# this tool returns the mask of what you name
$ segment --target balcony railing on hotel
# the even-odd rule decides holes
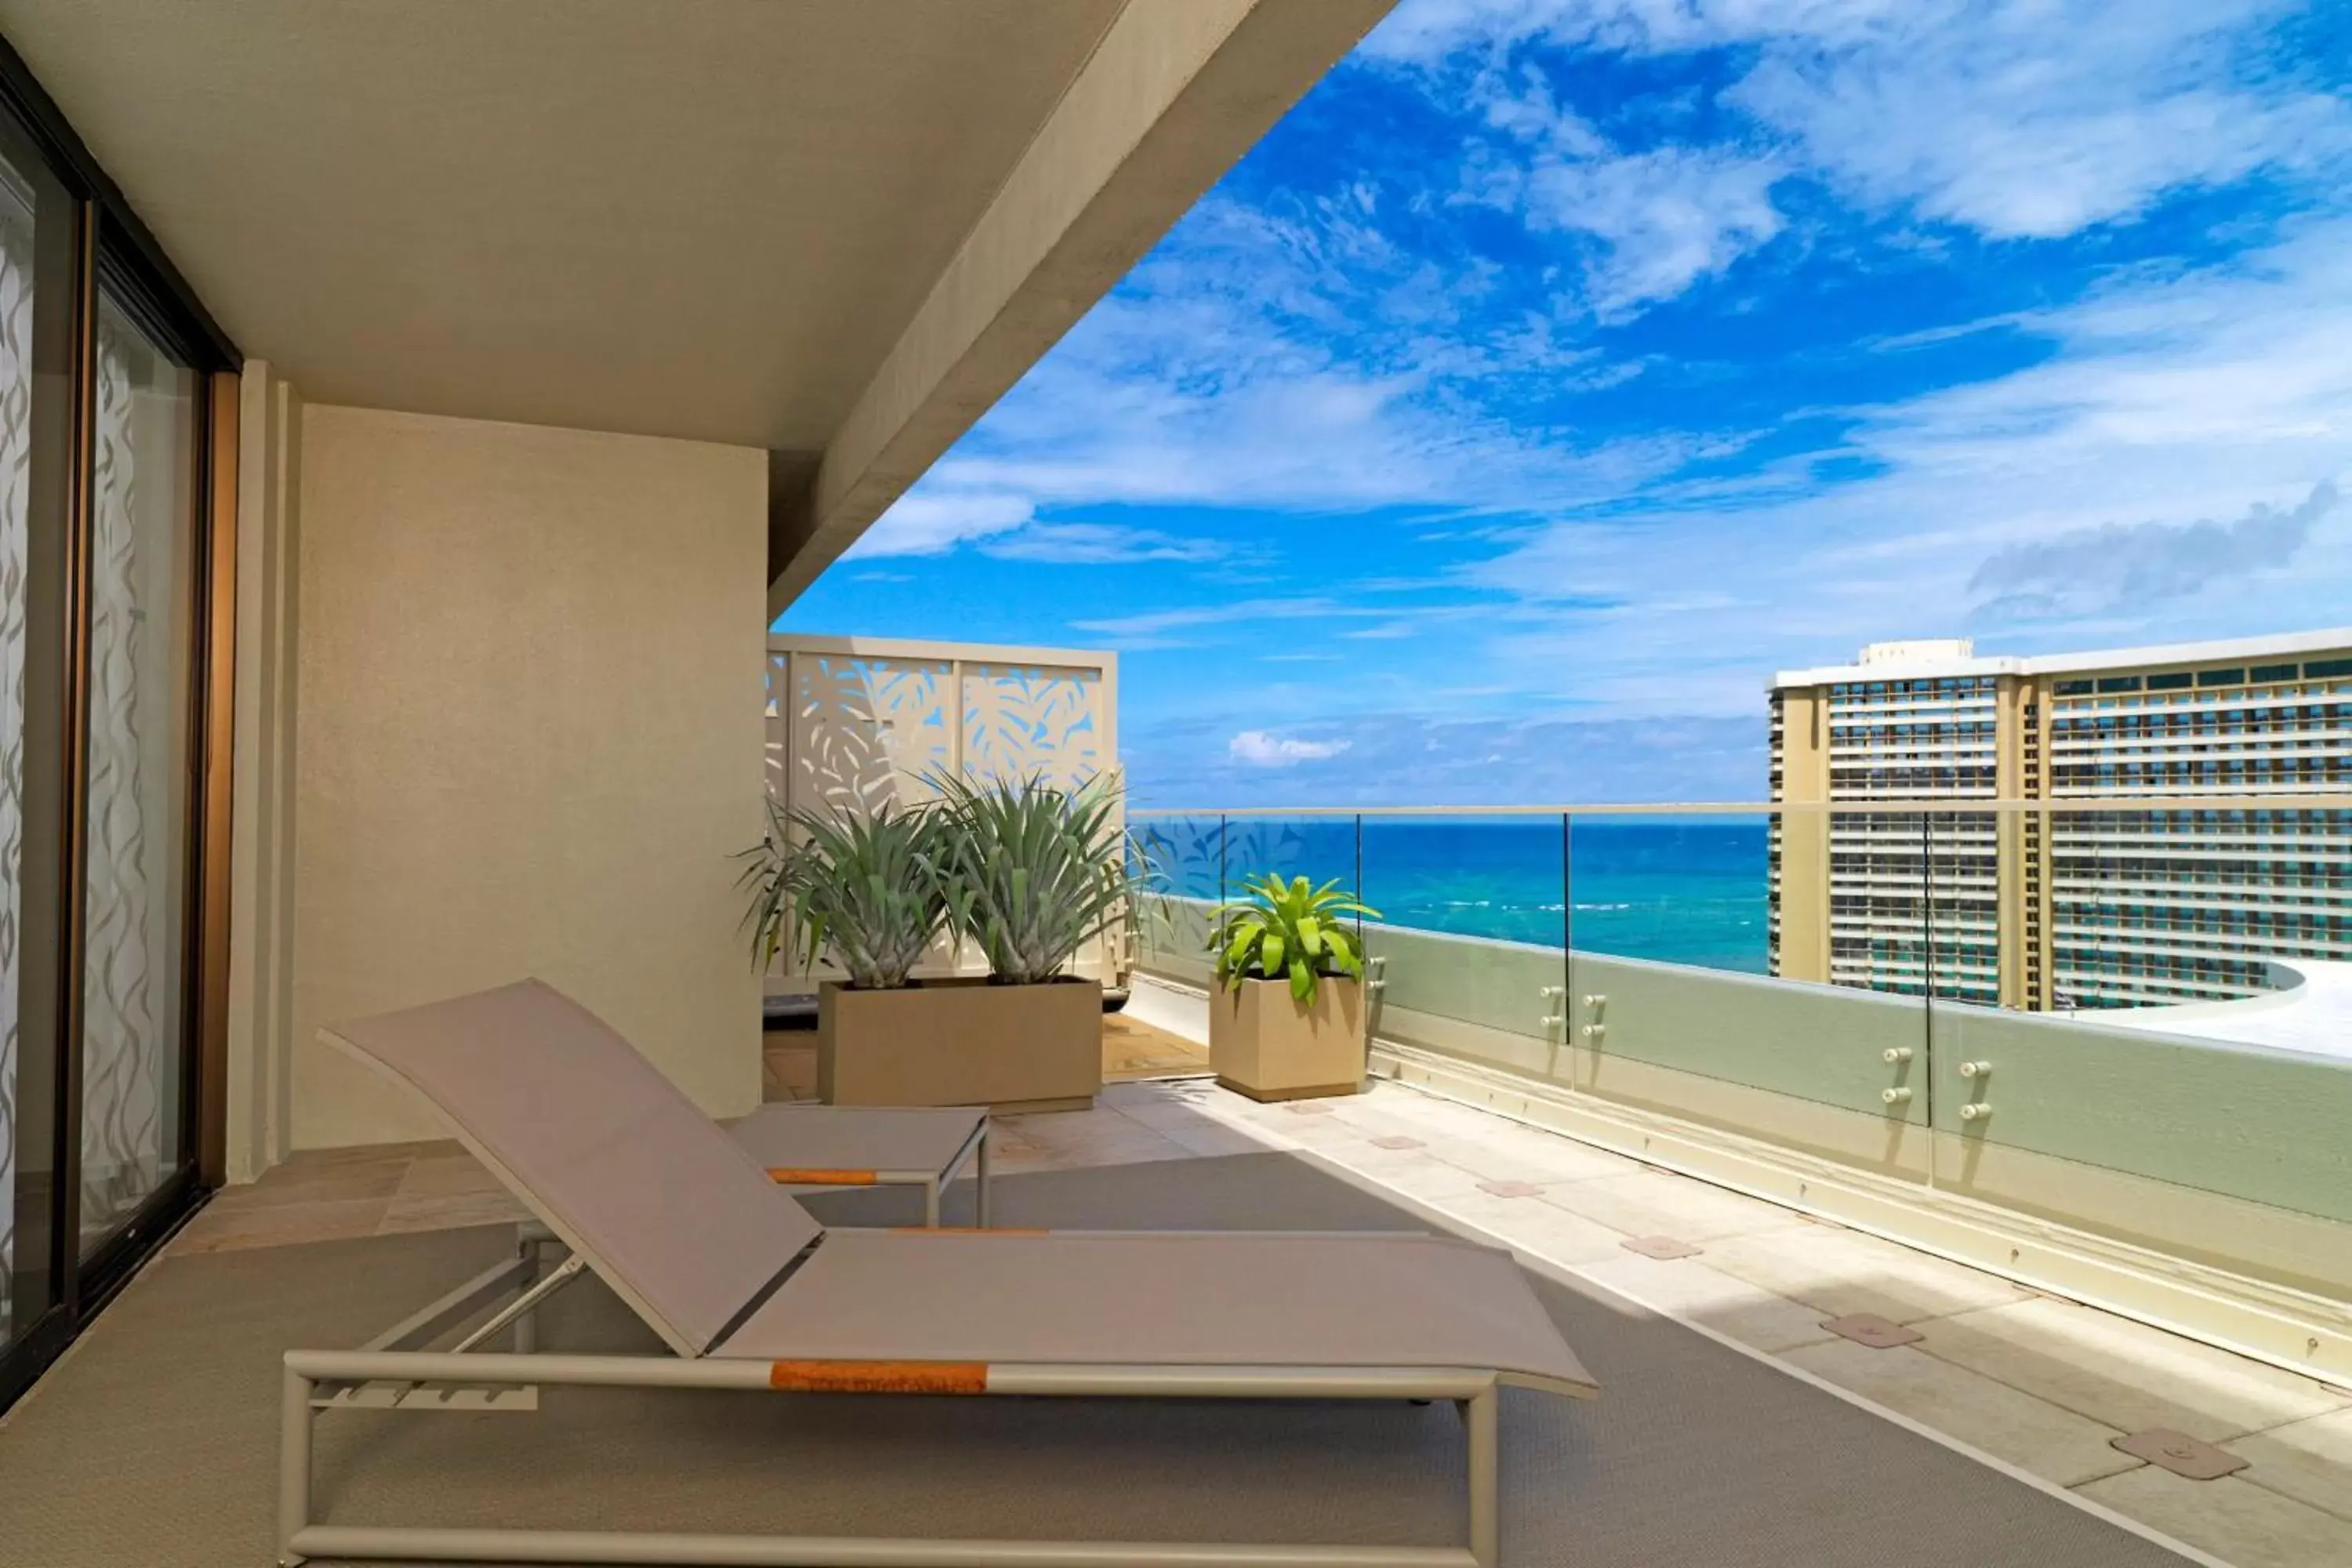
[[[1377,983],[1371,1013],[1376,1068],[1556,1119],[1586,1111],[1665,1116],[1881,1190],[1929,1189],[2001,1226],[2058,1220],[2075,1236],[2145,1249],[2242,1284],[2295,1323],[2332,1314],[2342,1341],[2283,1330],[2259,1353],[2309,1337],[2308,1359],[2352,1353],[2352,796],[2152,799],[2083,811],[2061,804],[1890,800],[1826,806],[1713,805],[1462,810],[1132,812],[1160,892],[1139,924],[1141,968],[1206,986],[1208,911],[1267,870],[1354,887],[1381,914],[1361,930]]]

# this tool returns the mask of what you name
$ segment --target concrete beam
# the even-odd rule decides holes
[[[803,493],[772,496],[769,615],[779,615],[958,438],[1391,8],[1393,0],[1130,0],[948,266],[832,442]]]

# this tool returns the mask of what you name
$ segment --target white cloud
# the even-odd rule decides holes
[[[1029,522],[1035,509],[1028,499],[1009,492],[942,490],[924,486],[903,496],[854,543],[847,555],[852,558],[940,553],[963,542],[1011,531]]]
[[[1603,241],[1607,251],[1586,265],[1586,303],[1603,321],[1625,319],[1646,304],[1676,298],[1700,279],[1723,273],[1742,256],[1765,245],[1780,232],[1784,224],[1769,194],[1780,171],[1774,163],[1727,150],[1668,146],[1643,153],[1585,162],[1540,162],[1528,176],[1528,210],[1530,226],[1583,232]]]
[[[2062,237],[2099,223],[2133,217],[2171,190],[2226,184],[2267,165],[2297,166],[2346,146],[2345,105],[2325,93],[2235,84],[2228,28],[2254,6],[2169,3],[2162,6],[2003,5],[1985,16],[1941,16],[1846,50],[1786,47],[1769,53],[1731,98],[1796,143],[1801,156],[1864,202],[1963,225],[1994,239]]]
[[[1361,52],[1372,58],[1433,69],[1460,57],[1491,60],[1517,43],[1538,38],[1560,45],[1635,52],[1675,52],[1733,44],[1800,39],[1824,46],[1861,44],[1901,29],[1983,8],[1966,0],[1404,0],[1365,42]]]
[[[1548,76],[1532,65],[1523,65],[1516,71],[1486,69],[1471,83],[1470,103],[1481,111],[1485,123],[1523,142],[1540,146],[1556,156],[1591,158],[1605,156],[1612,151],[1609,142],[1588,121],[1558,98]]]
[[[1467,144],[1454,201],[1523,212],[1530,230],[1589,235],[1599,246],[1585,260],[1582,305],[1603,321],[1622,321],[1650,303],[1674,299],[1774,238],[1785,225],[1769,193],[1782,172],[1777,158],[1731,146],[1663,145],[1644,151],[1622,152],[1557,97],[1550,79],[1530,63],[1513,70],[1487,68],[1463,83],[1449,76],[1444,91],[1464,90],[1486,125],[1505,133],[1506,142],[1474,137]]]
[[[1993,238],[2053,237],[2137,215],[2167,192],[2233,181],[2261,168],[2336,174],[2352,144],[2352,110],[2339,95],[2295,81],[2252,45],[2256,27],[2298,8],[2288,0],[1408,0],[1364,45],[1368,58],[1423,73],[1441,98],[1463,91],[1464,72],[1491,84],[1526,42],[1654,55],[1736,47],[1754,61],[1722,100],[1745,113],[1792,171],[1809,171],[1866,204],[1962,225]],[[1487,121],[1517,131],[1573,113],[1544,96]],[[1477,177],[1488,197],[1509,189],[1509,171],[1485,166]]]
[[[1329,758],[1348,750],[1351,742],[1346,740],[1312,741],[1273,735],[1264,731],[1247,731],[1235,734],[1229,742],[1226,754],[1234,761],[1259,767],[1282,767]]]
[[[1151,638],[1215,627],[1244,626],[1254,632],[1297,623],[1329,623],[1297,634],[1266,632],[1286,645],[1313,644],[1328,637],[1400,641],[1425,636],[1458,636],[1461,627],[1478,626],[1511,613],[1513,607],[1488,593],[1465,593],[1455,584],[1421,581],[1404,584],[1326,574],[1334,593],[1243,598],[1217,596],[1214,585],[1208,590],[1210,602],[1071,621],[1073,630],[1117,639]],[[1381,602],[1375,595],[1406,590],[1425,594],[1433,588],[1444,592],[1444,599],[1417,603]],[[1291,645],[1285,651],[1297,657],[1321,657],[1328,651]]]
[[[2352,509],[2313,506],[2314,489],[2352,471],[2352,218],[2326,222],[2236,264],[2174,276],[2129,274],[2078,305],[2041,314],[2022,328],[2050,339],[2049,356],[2014,374],[1850,414],[1859,421],[1840,455],[1874,471],[1829,489],[1778,470],[1704,491],[1704,503],[1601,522],[1560,521],[1465,573],[1470,582],[1565,607],[1551,626],[1504,622],[1485,652],[1498,667],[1575,668],[1578,689],[1604,713],[1754,711],[1770,669],[1843,660],[1870,639],[1984,632],[1979,646],[2042,651],[2342,625],[2352,595]],[[2162,595],[2112,593],[2109,574],[2085,583],[2066,607],[2074,618],[1999,636],[2008,622],[1982,626],[1981,601],[2001,583],[1971,584],[1987,560],[2037,563],[2034,546],[2070,541],[2206,542],[2199,520],[2255,516],[2293,516],[2294,550],[2282,554],[2265,523],[2221,569],[2162,574]]]
[[[1560,500],[1600,499],[1678,466],[1692,448],[1681,437],[1578,445],[1570,432],[1521,432],[1458,401],[1431,397],[1432,376],[1332,363],[1333,355],[1240,310],[1179,299],[1170,310],[1117,299],[1099,307],[999,406],[982,433],[937,465],[912,497],[950,507],[966,496],[991,509],[1011,495],[1034,508],[1108,503],[1197,504],[1347,510],[1405,504],[1475,507],[1511,504],[1534,489]],[[1201,363],[1208,340],[1224,342],[1231,358]],[[967,530],[963,537],[1008,531],[1019,522]],[[1481,368],[1466,362],[1448,371],[1467,378]],[[1218,321],[1203,338],[1200,315]]]
[[[1387,616],[1393,610],[1349,604],[1322,595],[1298,595],[1283,597],[1224,598],[1210,604],[1074,621],[1077,630],[1124,636],[1151,636],[1209,626],[1242,622]]]
[[[1892,356],[1965,335],[2036,339],[2028,369],[1883,406],[1801,411],[1851,424],[1842,449],[1801,451],[1759,471],[1677,480],[1693,458],[1737,451],[1748,433],[1671,428],[1601,442],[1555,418],[1543,399],[1643,373],[1592,348],[1591,315],[1618,320],[1713,279],[1822,207],[1822,187],[1874,216],[1930,219],[1884,241],[1968,253],[1958,227],[2002,239],[2069,234],[2128,219],[2168,194],[2260,171],[2307,174],[2342,168],[2345,104],[2308,91],[2245,47],[2273,6],[2254,0],[1473,0],[1449,8],[1408,2],[1371,41],[1388,65],[1424,74],[1439,107],[1475,117],[1454,201],[1524,214],[1544,265],[1533,288],[1576,293],[1507,319],[1486,302],[1528,285],[1434,235],[1443,222],[1495,223],[1415,191],[1411,173],[1248,205],[1213,195],[922,483],[889,524],[909,549],[941,549],[961,539],[1014,557],[1133,559],[1133,547],[1055,511],[1110,500],[1356,514],[1413,507],[1410,526],[1423,538],[1492,553],[1460,580],[1486,597],[1461,606],[1375,607],[1345,570],[1318,575],[1313,595],[1241,587],[1229,572],[1202,601],[1078,625],[1127,648],[1227,637],[1249,621],[1303,622],[1296,650],[1265,657],[1286,689],[1190,694],[1198,766],[1364,773],[1385,753],[1336,721],[1409,709],[1423,735],[1445,679],[1475,676],[1488,717],[1559,707],[1570,690],[1598,721],[1719,714],[1720,733],[1761,735],[1762,681],[1774,666],[1822,664],[1882,637],[1964,633],[1986,615],[1997,585],[1969,586],[1979,568],[2037,542],[2123,531],[2133,541],[2198,540],[2197,521],[2289,511],[2324,481],[2352,479],[2352,223],[2306,219],[2304,232],[2242,262],[2202,271],[2120,271],[2090,299],[1858,344]],[[2268,553],[2241,571],[2168,575],[2162,603],[2103,590],[2068,605],[2066,624],[1986,627],[1988,644],[2049,649],[2336,623],[2352,602],[2352,507],[2312,518],[2284,566]],[[1569,100],[1580,72],[1530,73],[1517,39],[1641,54],[1727,46],[1742,77],[1685,121],[1663,113],[1613,142]],[[1349,654],[1349,680],[1309,684],[1312,668],[1284,668]],[[1316,740],[1250,726],[1317,716]],[[1704,127],[1702,144],[1651,143],[1662,132]],[[1805,347],[1835,352],[1836,317]],[[1492,751],[1486,734],[1462,736],[1465,758]],[[1867,373],[1874,384],[1902,384],[1882,359]]]
[[[1011,534],[987,539],[979,546],[983,552],[995,557],[1061,564],[1112,564],[1150,563],[1206,563],[1223,559],[1233,552],[1223,540],[1190,538],[1142,528],[1088,522],[1034,522]]]

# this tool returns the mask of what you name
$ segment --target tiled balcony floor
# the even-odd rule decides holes
[[[1181,1116],[1313,1152],[1578,1275],[1690,1321],[2242,1568],[2352,1564],[2352,1393],[2078,1305],[2051,1299],[1971,1268],[1386,1082],[1358,1098],[1266,1108],[1202,1085],[1169,1086],[1118,1108],[1131,1120],[1165,1131]],[[2178,1428],[2252,1461],[2249,1468],[2215,1481],[2188,1481],[2115,1450],[2111,1439],[2152,1426]],[[1823,1329],[1826,1319],[1877,1313],[1922,1334],[1916,1344],[1868,1349]],[[1655,1235],[1697,1246],[1697,1255],[1664,1262],[1627,1251],[1625,1241]]]
[[[1266,1107],[1198,1082],[1112,1084],[1092,1111],[998,1119],[998,1168],[1007,1173],[1299,1148],[1393,1193],[1487,1231],[1522,1251],[1710,1331],[2241,1568],[2352,1568],[2352,1393],[2014,1286],[1994,1277],[1391,1083],[1359,1097]],[[221,1194],[173,1244],[184,1251],[268,1246],[519,1218],[520,1211],[454,1143],[306,1152],[254,1185]],[[2251,1460],[2251,1468],[2215,1481],[2187,1481],[2115,1450],[2110,1439],[2149,1426],[2176,1427]],[[1822,1328],[1827,1318],[1875,1312],[1920,1332],[1917,1343],[1871,1350]],[[1698,1247],[1697,1255],[1663,1262],[1626,1250],[1626,1240],[1657,1235]]]

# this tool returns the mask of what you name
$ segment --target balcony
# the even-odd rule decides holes
[[[1114,1310],[1031,1271],[1018,1326],[1065,1383],[991,1388],[993,1363],[715,1355],[817,1245],[764,1254],[715,1224],[670,1168],[618,1184],[638,1223],[759,1289],[685,1344],[586,1230],[558,1232],[460,1116],[320,1041],[334,1021],[503,985],[559,982],[645,1047],[628,1116],[682,1107],[704,1137],[806,1097],[813,1068],[800,1037],[760,1030],[764,982],[742,961],[736,856],[773,802],[904,803],[933,771],[1078,782],[1118,767],[1115,658],[761,635],[1388,11],[1388,0],[866,0],[862,5],[9,6],[0,49],[0,417],[20,480],[0,506],[0,1566],[266,1563],[304,1530],[638,1531],[498,1545],[528,1560],[1326,1566],[1750,1561],[1874,1568],[1925,1556],[1999,1563],[2352,1563],[2352,659],[2027,686],[2012,750],[2005,676],[1883,679],[1772,697],[1772,783],[1847,793],[1838,807],[1140,815],[1166,884],[1066,972],[1133,990],[1087,1110],[1003,1116],[990,1239],[1030,1232],[1276,1231],[1247,1245],[1295,1283],[1318,1233],[1443,1231],[1501,1243],[1599,1375],[1586,1405],[1471,1370],[1081,1354],[1106,1325],[1222,1352],[1250,1315],[1309,1342],[1401,1319],[1373,1290],[1318,1314],[1244,1280],[1179,1321],[1148,1289],[1202,1276],[1131,1268]],[[1329,877],[1382,910],[1363,1093],[1268,1107],[1218,1087],[1209,1049],[1205,919],[1246,870]],[[905,1172],[729,1157],[754,1221],[887,1232],[938,1216],[883,1183]],[[488,1353],[415,1375],[308,1373],[287,1352],[411,1339]],[[581,1283],[534,1318],[447,1279]],[[853,1399],[793,1369],[1012,1400]],[[507,1082],[518,1121],[564,1115],[565,1072]],[[2014,771],[2066,800],[2006,816],[1983,799]],[[931,1327],[982,1315],[976,1294],[919,1300]],[[646,1157],[603,1123],[579,1163]],[[2097,810],[2118,779],[2190,794]],[[979,981],[969,952],[941,937],[931,975]],[[823,972],[765,978],[777,1016]],[[661,1360],[672,1381],[621,1386],[614,1364]]]
[[[1383,917],[1362,933],[1380,976],[1373,1070],[1453,1100],[1997,1276],[2015,1289],[2136,1321],[2126,1339],[2158,1328],[2336,1388],[2347,1380],[2352,1172],[2333,1126],[2352,1110],[2352,1073],[2335,965],[2282,957],[2252,995],[2203,948],[2158,959],[2125,944],[2085,981],[2033,949],[2079,900],[2114,897],[2092,865],[2038,911],[2027,876],[2001,893],[1999,917],[1956,926],[1950,905],[1991,892],[1949,853],[2053,816],[2062,835],[2108,831],[2142,815],[1952,808],[1910,808],[1912,854],[1865,924],[1874,944],[1830,958],[1826,853],[1858,818],[1843,812],[1658,806],[1531,813],[1187,813],[1139,822],[1167,871],[1167,907],[1143,967],[1199,986],[1198,914],[1240,877],[1268,868],[1355,885]],[[2210,843],[2184,816],[2160,847],[2177,876],[2213,883]],[[2209,897],[2252,904],[2264,893],[2257,867],[2225,868]],[[2138,887],[2168,865],[2146,858],[2104,875]],[[1810,844],[1811,872],[1769,856],[1781,842]],[[2054,1342],[2042,1347],[2053,1377],[2078,1353]],[[2263,1547],[2242,1542],[2215,1550],[2262,1561]],[[2159,995],[2183,1006],[2116,1005]]]
[[[1487,816],[1136,814],[1139,836],[1163,852],[1160,907],[1140,913],[1133,1003],[1106,1026],[1106,1064],[1133,1063],[1092,1110],[998,1119],[998,1224],[1069,1228],[1447,1228],[1511,1247],[1603,1384],[1596,1404],[1513,1403],[1503,1561],[1885,1563],[1926,1540],[1957,1561],[2176,1562],[2166,1542],[2241,1564],[2352,1562],[2352,1337],[2340,1125],[2352,1105],[2352,1059],[2263,1043],[2264,1016],[2317,1018],[2339,989],[2332,974],[2281,965],[2274,994],[2085,1020],[1961,1003],[1920,893],[1908,994],[1767,975],[1766,815],[1691,807]],[[551,1394],[532,1436],[577,1445],[552,1470],[502,1446],[514,1416],[441,1415],[457,1435],[426,1443],[362,1414],[319,1454],[322,1509],[362,1521],[411,1505],[499,1526],[576,1516],[584,1494],[567,1463],[610,1476],[609,1523],[928,1531],[1114,1533],[1354,1542],[1368,1554],[1458,1538],[1451,1421],[1355,1421],[1351,1411],[1110,1408],[1062,1420],[835,1407],[748,1421],[654,1394]],[[24,1562],[157,1562],[193,1538],[227,1561],[265,1561],[270,1544],[268,1379],[147,1375],[157,1365],[264,1368],[286,1343],[352,1343],[424,1300],[460,1263],[498,1251],[525,1212],[456,1143],[315,1150],[214,1201],[0,1433],[0,1507]],[[1209,1012],[1196,933],[1221,865],[1348,876],[1385,915],[1364,930],[1380,985],[1367,1093],[1261,1105],[1200,1076]],[[548,1348],[627,1349],[642,1332],[595,1287],[548,1312]],[[809,1198],[830,1223],[907,1223],[905,1194],[838,1188]],[[2197,1479],[2130,1451],[2147,1432],[2186,1434],[2172,1460],[2226,1471]],[[792,1036],[771,1035],[772,1098],[800,1094]],[[123,1513],[113,1474],[149,1469],[154,1508]],[[1827,919],[1785,884],[1778,914],[1791,929]],[[173,1463],[192,1441],[220,1456],[197,1474]],[[1819,836],[1792,810],[1777,826],[1795,843]]]
[[[1113,1087],[1094,1112],[1029,1119],[1004,1131],[1008,1194],[1038,1176],[1035,1215],[1091,1197],[1110,1211],[1198,1223],[1174,1167],[1187,1161],[1241,1197],[1294,1162],[1331,1176],[1321,1205],[1368,1197],[1420,1223],[1462,1227],[1509,1243],[1541,1277],[1565,1280],[1626,1344],[1606,1409],[1657,1398],[1643,1363],[1679,1357],[1736,1381],[1760,1365],[1787,1371],[1812,1421],[1854,1428],[1939,1486],[1966,1486],[1976,1507],[2021,1485],[1984,1466],[1930,1468],[1919,1429],[2230,1562],[2329,1563],[2344,1549],[2340,1432],[2352,1394],[1763,1198],[1391,1080],[1356,1100],[1262,1107],[1202,1083]],[[221,1418],[107,1386],[112,1373],[140,1358],[255,1352],[223,1288],[266,1277],[301,1300],[310,1331],[356,1334],[404,1298],[402,1281],[375,1269],[348,1283],[331,1278],[378,1248],[414,1267],[446,1250],[472,1250],[520,1212],[455,1144],[309,1154],[213,1206],[0,1438],[0,1488],[23,1543],[89,1542],[113,1482],[20,1508],[100,1441],[120,1463],[170,1455],[187,1432],[176,1417]],[[1715,1561],[1756,1537],[1711,1510],[1698,1522],[1622,1521],[1579,1455],[1605,1434],[1579,1429],[1507,1539],[1507,1562],[1549,1562],[1538,1545],[1612,1525],[1656,1549],[1644,1562]],[[186,1527],[182,1510],[240,1521],[248,1561],[266,1560],[268,1447],[266,1396],[250,1420],[249,1464],[217,1464],[151,1495],[156,1505],[109,1527],[120,1555],[88,1550],[73,1562],[154,1561]],[[1888,1475],[1823,1475],[1860,1453],[1848,1432],[1819,1452],[1774,1445],[1747,1464],[1828,1510],[1801,1528],[1826,1531],[1895,1504]],[[2116,1452],[2112,1440],[2154,1426],[2206,1434],[2252,1468],[2211,1483],[2180,1479]],[[1171,1476],[1233,1487],[1247,1508],[1286,1490],[1204,1463],[1198,1443],[1235,1432],[1087,1434],[1087,1442],[1141,1448]],[[1866,1312],[1922,1335],[1916,1343],[1880,1351],[1838,1337],[1822,1324]],[[1199,1024],[1200,1005],[1174,988],[1146,985],[1138,1005],[1174,1028]],[[1024,1434],[1047,1470],[1074,1460],[1075,1435]],[[552,1486],[492,1463],[459,1490]],[[1667,1441],[1655,1463],[1680,1469],[1707,1451]],[[1720,1420],[1724,1412],[1687,1397],[1674,1412]],[[1051,1475],[1027,1478],[1043,1498],[1062,1498]],[[826,1487],[847,1484],[837,1462],[814,1471]],[[1663,1240],[1690,1250],[1681,1258],[1647,1257]],[[508,1418],[446,1416],[492,1428]]]

